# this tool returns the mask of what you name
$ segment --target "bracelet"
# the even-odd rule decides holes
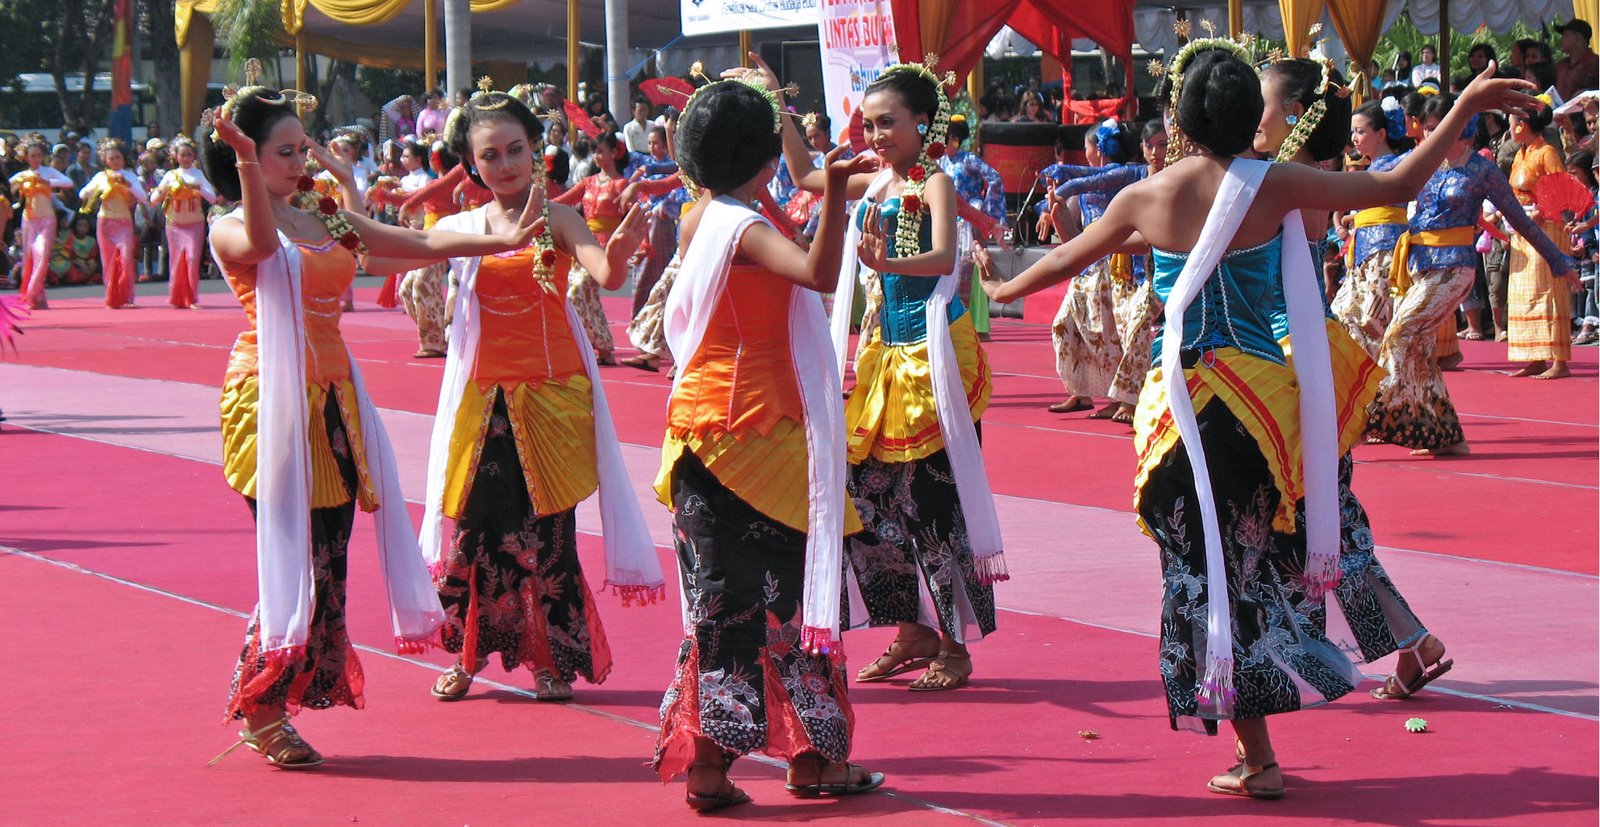
[[[236,161],[236,166],[260,166],[260,161]]]

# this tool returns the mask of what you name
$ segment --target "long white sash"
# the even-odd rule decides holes
[[[262,650],[276,657],[296,657],[306,643],[310,619],[315,610],[310,521],[311,470],[305,353],[306,344],[301,288],[301,255],[296,245],[279,232],[279,251],[256,266],[258,350],[257,513],[258,614]],[[400,485],[398,466],[382,420],[366,394],[357,360],[348,358],[357,399],[368,478],[379,495],[380,506],[374,513],[380,563],[388,593],[398,651],[419,652],[435,638],[446,617],[421,558]],[[243,221],[242,211],[234,211],[221,219]],[[223,262],[212,247],[212,254],[220,268]]]
[[[1297,241],[1304,235],[1299,211],[1284,216],[1281,262],[1299,395],[1299,412],[1306,496],[1307,585],[1315,598],[1336,584],[1338,567],[1337,442],[1331,368],[1321,301],[1312,280],[1308,246]],[[1172,415],[1191,465],[1204,535],[1207,582],[1214,587],[1227,581],[1220,530],[1207,461],[1180,357],[1185,312],[1211,277],[1237,232],[1271,164],[1236,158],[1228,169],[1195,246],[1166,300],[1161,365]],[[1232,619],[1227,599],[1208,599],[1206,665],[1198,692],[1221,716],[1232,715],[1234,700]]]
[[[790,305],[790,349],[793,368],[799,383],[804,410],[809,494],[805,578],[802,607],[802,646],[816,654],[833,654],[839,636],[846,484],[846,453],[841,385],[819,293],[795,285]],[[743,232],[765,219],[734,199],[722,195],[706,205],[691,244],[684,253],[678,280],[668,298],[664,325],[669,348],[681,365],[691,365],[726,286],[729,269]],[[680,368],[673,391],[687,372]]]
[[[942,276],[925,306],[931,377],[938,419],[952,469],[979,581],[990,583],[1009,579],[1003,553],[1003,543],[982,453],[960,373],[960,368],[949,330],[948,309],[959,281],[962,258],[958,254],[953,272]],[[841,376],[846,353],[856,278],[860,268],[858,248],[861,233],[857,220],[849,221],[839,280],[835,292],[831,334],[835,351],[834,362]],[[892,179],[892,170],[885,169],[871,182],[863,198],[871,200]]]
[[[664,580],[651,538],[629,480],[592,348],[571,305],[565,305],[569,329],[578,343],[592,391],[599,498],[607,565],[606,585],[622,596],[624,604],[653,602],[666,594]],[[445,372],[431,435],[425,511],[421,537],[423,556],[436,573],[443,561],[443,502],[449,459],[450,443],[458,409],[478,355],[480,306],[474,288],[481,258],[452,258],[448,263],[459,286],[449,331]],[[487,206],[443,218],[435,226],[440,230],[485,234]]]

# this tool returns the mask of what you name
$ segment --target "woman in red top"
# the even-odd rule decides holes
[[[558,203],[575,207],[579,205],[590,230],[601,245],[605,245],[623,218],[627,206],[619,199],[630,182],[619,173],[617,157],[623,146],[615,134],[605,133],[596,140],[594,154],[599,170],[596,174],[579,180],[576,184],[552,200]],[[580,265],[573,268],[569,281],[568,298],[584,325],[600,365],[616,364],[612,354],[614,343],[600,299],[599,287],[592,275]]]

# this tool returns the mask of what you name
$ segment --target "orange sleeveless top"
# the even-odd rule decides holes
[[[543,252],[534,245],[509,254],[481,257],[474,287],[479,306],[479,339],[471,377],[456,412],[447,467],[444,514],[459,519],[468,501],[486,434],[496,427],[508,427],[516,444],[523,477],[536,514],[542,517],[571,509],[596,490],[598,484],[592,390],[579,346],[568,321],[565,295],[572,258],[557,250],[554,271],[546,282],[534,275],[535,257]],[[494,403],[497,393],[504,398],[507,420],[497,426]]]
[[[367,478],[358,404],[350,374],[349,356],[339,330],[343,293],[353,281],[356,267],[354,255],[330,238],[318,244],[296,241],[302,260],[301,288],[306,339],[306,377],[310,414],[309,429],[312,469],[311,507],[326,508],[342,505],[351,499],[340,474],[335,452],[353,457],[358,473],[358,501],[362,508],[370,511],[378,506],[377,495]],[[257,267],[224,267],[224,276],[245,311],[249,328],[240,333],[231,352],[221,402],[225,478],[233,489],[246,496],[255,497],[257,416],[259,407],[257,310],[255,296]],[[347,441],[331,440],[322,415],[331,393],[343,419]]]
[[[800,532],[808,529],[809,491],[803,402],[790,348],[790,314],[794,285],[756,265],[734,265],[697,353],[686,365],[669,403],[663,460],[656,484],[659,500],[671,505],[671,469],[685,450],[694,454],[731,491],[760,512]],[[846,533],[861,530],[853,508],[848,509]]]

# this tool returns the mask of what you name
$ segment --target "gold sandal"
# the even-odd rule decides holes
[[[322,756],[298,735],[287,715],[252,732],[247,728],[240,731],[240,739],[207,763],[209,768],[241,746],[246,746],[265,757],[270,764],[284,770],[302,770],[320,766],[323,762]],[[286,755],[303,749],[307,755],[297,760],[287,760]]]
[[[960,654],[952,652],[941,652],[937,658],[929,665],[927,671],[908,686],[910,691],[945,691],[957,689],[967,685],[973,671],[970,654]],[[951,661],[965,661],[967,664],[965,673],[951,667]]]
[[[431,693],[435,698],[443,702],[452,702],[460,700],[466,696],[469,691],[474,679],[474,675],[466,670],[461,663],[457,663],[441,674],[432,688]]]
[[[573,696],[573,690],[570,684],[562,680],[552,672],[541,670],[534,675],[536,700],[548,702],[558,702],[570,700]]]

